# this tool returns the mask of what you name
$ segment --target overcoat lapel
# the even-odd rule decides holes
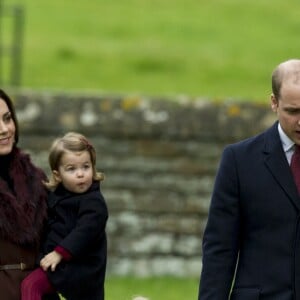
[[[284,191],[297,210],[300,210],[300,198],[298,194],[296,186],[288,163],[285,156],[282,146],[278,131],[278,121],[266,132],[265,146],[264,150],[265,160],[265,164]]]

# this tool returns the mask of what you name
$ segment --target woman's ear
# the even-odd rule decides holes
[[[53,170],[52,173],[55,180],[56,181],[59,183],[61,182],[61,178],[60,174],[57,170]]]
[[[274,95],[275,94],[271,94],[271,105],[272,111],[276,113],[278,108],[278,101]]]

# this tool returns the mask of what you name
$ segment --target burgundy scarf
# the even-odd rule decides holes
[[[27,245],[32,245],[38,243],[43,228],[43,224],[46,217],[46,201],[47,193],[41,181],[46,178],[43,172],[32,164],[28,155],[21,152],[18,148],[14,148],[13,150],[9,167],[9,176],[11,179],[14,190],[14,194],[9,188],[8,183],[0,178],[0,236],[3,238],[18,244]]]

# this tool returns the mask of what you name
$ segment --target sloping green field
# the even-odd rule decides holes
[[[300,57],[300,41],[299,37],[300,17],[300,1],[264,0],[257,1],[249,0],[113,0],[42,0],[2,0],[6,6],[15,3],[24,4],[26,21],[25,25],[24,54],[22,81],[24,87],[78,90],[91,90],[116,93],[139,93],[145,95],[184,95],[217,98],[231,97],[250,98],[265,101],[270,93],[270,74],[277,63],[291,57]],[[6,25],[5,34],[8,40],[9,31]]]
[[[221,99],[229,97],[267,101],[270,93],[270,74],[274,67],[283,60],[300,56],[300,1],[288,0],[110,0],[2,0],[3,5],[7,7],[16,4],[24,5],[25,17],[22,86],[26,88],[91,91],[97,91],[107,93],[136,93],[153,96],[187,95],[193,97],[208,97],[214,99]],[[108,278],[106,286],[107,300],[130,300],[132,296],[139,294],[147,296],[152,300],[164,300],[197,299],[198,279],[155,278],[149,279],[127,278]],[[13,29],[9,17],[5,17],[0,25],[4,43],[10,44]],[[6,75],[9,71],[9,61],[6,61]]]

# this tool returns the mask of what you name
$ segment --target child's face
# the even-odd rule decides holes
[[[82,193],[88,190],[91,185],[93,181],[93,169],[89,152],[88,151],[76,152],[66,151],[63,155],[61,159],[60,165],[58,170],[54,170],[53,173],[57,181],[61,182],[67,190],[76,193]]]

